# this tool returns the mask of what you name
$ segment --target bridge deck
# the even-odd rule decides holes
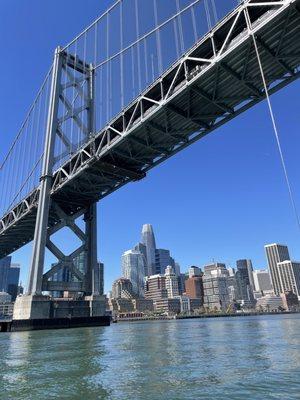
[[[150,169],[264,99],[265,95],[251,35],[248,32],[242,4],[225,18],[207,35],[201,40],[159,79],[144,92],[103,130],[97,134],[54,174],[52,193],[52,199],[69,215],[82,214],[89,204],[106,196],[130,181],[142,179]],[[300,62],[300,0],[290,0],[283,2],[273,1],[273,7],[265,2],[250,0],[247,7],[256,38],[269,90],[273,93],[298,78]],[[14,251],[33,239],[36,211],[39,191],[35,191],[0,220],[0,258]],[[53,205],[50,214],[49,227],[53,232],[61,221]]]

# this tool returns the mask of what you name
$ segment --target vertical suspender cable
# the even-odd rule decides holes
[[[177,60],[180,56],[180,52],[179,47],[178,36],[176,20],[174,18],[173,23],[174,36],[175,42],[176,52]]]
[[[162,58],[161,46],[160,29],[156,27],[158,27],[158,15],[157,0],[154,0],[154,4],[153,2],[154,8],[155,27],[156,29],[156,43],[157,47],[158,65],[159,75],[161,75],[163,71]]]
[[[300,231],[300,220],[292,190],[283,153],[282,149],[279,135],[276,123],[272,106],[270,99],[268,88],[259,52],[255,36],[251,29],[251,24],[247,10],[245,8],[245,16],[247,23],[249,32],[250,32],[252,37],[256,55],[258,63],[263,84],[271,120],[273,127],[275,137],[280,157],[282,167],[284,174],[291,203],[295,216],[297,225]]]
[[[135,72],[134,55],[134,47],[131,47],[131,68],[132,90],[132,100],[135,96]]]
[[[146,38],[143,39],[144,49],[144,55],[145,69],[145,73],[146,83],[147,85],[149,81],[148,74],[148,62],[147,45]]]
[[[185,50],[184,42],[184,38],[183,31],[181,15],[180,10],[179,0],[176,0],[176,5],[178,16],[177,21],[178,19],[179,32],[180,42],[181,50],[181,54],[183,54]]]
[[[192,22],[193,28],[194,38],[195,42],[197,41],[198,37],[197,30],[196,19],[194,6],[192,6],[191,9]]]
[[[138,75],[138,79],[139,93],[140,93],[142,89],[141,78],[141,70],[140,51],[140,43],[138,42],[137,45],[137,59]],[[137,40],[139,40],[140,35],[139,30],[139,17],[138,0],[135,0],[135,16],[136,30],[136,34]]]
[[[211,30],[212,26],[211,20],[210,13],[207,1],[208,0],[204,0],[204,4],[206,16],[207,21],[208,25],[208,29]]]
[[[215,24],[217,24],[218,20],[218,17],[216,7],[215,0],[211,0],[212,5],[213,15],[215,20]]]
[[[96,79],[96,70],[94,69],[93,73],[93,77],[94,83],[93,81],[94,89],[94,100],[93,98],[94,106],[94,111],[93,115],[94,121],[93,121],[95,133],[97,130],[97,118],[96,101],[97,85],[98,79]],[[97,65],[98,49],[98,21],[95,25],[95,30],[94,57],[94,63],[93,68]]]
[[[121,0],[120,5],[120,52],[121,50],[120,57],[120,82],[121,102],[121,108],[123,111],[124,105],[124,77],[123,50],[124,41],[123,34],[123,0]]]
[[[110,73],[109,64],[109,60],[106,66],[107,79],[106,84],[106,123],[108,122],[109,118],[109,71]],[[107,23],[106,41],[107,55],[107,59],[109,59],[109,12],[106,17]]]

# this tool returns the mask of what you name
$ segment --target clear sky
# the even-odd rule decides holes
[[[233,267],[237,258],[252,258],[255,269],[266,267],[263,244],[277,242],[288,244],[292,259],[300,259],[300,236],[291,207],[266,103],[263,102],[151,171],[143,181],[129,184],[106,198],[99,204],[98,241],[99,258],[105,263],[105,289],[109,289],[113,280],[120,275],[120,259],[122,252],[130,248],[139,240],[142,223],[153,223],[157,246],[169,249],[184,271],[192,264],[201,266],[212,260],[224,262]],[[66,43],[112,3],[108,0],[26,0],[0,0],[0,47],[1,51],[0,76],[0,159],[5,154],[17,131],[49,67],[54,48],[58,45]],[[299,104],[300,82],[298,81],[271,97],[297,206],[300,208],[299,159],[300,140],[299,129]],[[27,245],[13,255],[13,261],[22,264],[22,281],[26,283],[31,247]],[[71,241],[63,245],[71,247],[75,244]]]

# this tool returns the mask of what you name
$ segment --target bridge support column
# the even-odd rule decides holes
[[[39,200],[37,213],[32,256],[27,293],[40,295],[42,290],[42,282],[47,234],[48,221],[50,202],[50,193],[52,182],[52,172],[54,160],[54,152],[55,138],[58,124],[57,117],[59,100],[60,86],[62,67],[62,56],[59,47],[55,52],[52,75],[51,91],[50,93],[48,118],[42,172],[39,195]]]

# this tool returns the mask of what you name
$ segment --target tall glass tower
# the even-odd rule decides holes
[[[154,274],[155,274],[156,270],[155,259],[155,252],[156,246],[154,234],[153,229],[151,224],[144,224],[142,228],[141,242],[146,246],[146,251],[147,271],[147,275],[150,276]]]

